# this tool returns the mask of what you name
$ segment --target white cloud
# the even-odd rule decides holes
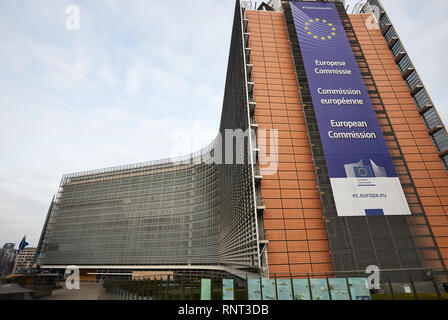
[[[98,77],[100,81],[111,87],[115,87],[118,83],[118,78],[114,71],[111,67],[107,66],[103,66],[99,71],[98,73]]]

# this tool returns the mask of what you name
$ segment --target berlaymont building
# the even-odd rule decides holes
[[[448,246],[448,133],[383,5],[377,0],[362,1],[349,15],[343,1],[271,1],[266,3],[237,0],[235,10],[220,128],[214,142],[195,153],[184,157],[65,175],[50,206],[38,248],[37,259],[42,269],[62,270],[69,265],[78,265],[83,275],[110,276],[142,271],[183,273],[220,274],[239,277],[288,278],[366,276],[365,269],[373,265],[382,272],[382,280],[397,283],[407,282],[410,274],[418,282],[432,281],[447,282]]]

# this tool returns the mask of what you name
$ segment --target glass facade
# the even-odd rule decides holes
[[[42,247],[44,263],[53,265],[64,264],[87,265],[139,265],[196,264],[217,264],[218,204],[219,196],[217,167],[211,165],[190,163],[192,164],[170,164],[149,166],[133,169],[126,169],[97,174],[69,175],[63,178],[58,194],[54,202]]]
[[[186,157],[69,175],[63,177],[58,193],[51,206],[39,245],[40,263],[49,266],[67,265],[110,266],[224,265],[236,268],[257,271],[260,266],[256,209],[253,154],[247,150],[254,150],[254,132],[250,130],[244,142],[244,161],[240,164],[222,164],[225,158],[226,130],[233,129],[247,130],[250,126],[249,103],[249,84],[250,76],[247,72],[243,30],[242,9],[237,1],[235,13],[222,115],[219,138],[205,149]],[[224,149],[221,154],[217,147]]]

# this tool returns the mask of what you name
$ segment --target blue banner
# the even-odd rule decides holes
[[[326,279],[310,279],[310,281],[312,292],[312,299],[315,300],[330,300],[330,298],[327,281]]]
[[[337,10],[334,3],[310,2],[290,2],[290,3],[314,107],[337,209],[339,216],[396,215],[411,215],[410,211],[375,112],[363,79]]]
[[[201,279],[201,300],[211,300],[211,279]]]
[[[234,280],[232,279],[223,279],[222,281],[223,299],[224,300],[234,300]]]
[[[292,291],[292,283],[291,279],[277,279],[277,286],[278,300],[293,300]]]
[[[248,296],[249,300],[256,300],[254,301],[262,300],[261,295],[261,288],[260,279],[248,279]]]
[[[371,300],[370,290],[368,289],[366,279],[364,278],[349,278],[349,283],[351,295],[353,300]]]
[[[269,279],[262,279],[262,300],[277,300],[277,295],[276,291],[275,280]]]
[[[347,284],[347,279],[341,278],[330,278],[329,281],[332,300],[350,300],[350,297]]]
[[[310,287],[308,281],[308,279],[293,279],[294,299],[295,300],[311,300]]]

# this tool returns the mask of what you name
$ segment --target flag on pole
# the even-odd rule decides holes
[[[18,254],[22,251],[23,251],[24,248],[30,244],[28,243],[27,243],[25,239],[26,239],[26,234],[21,241],[19,245],[17,254]]]

